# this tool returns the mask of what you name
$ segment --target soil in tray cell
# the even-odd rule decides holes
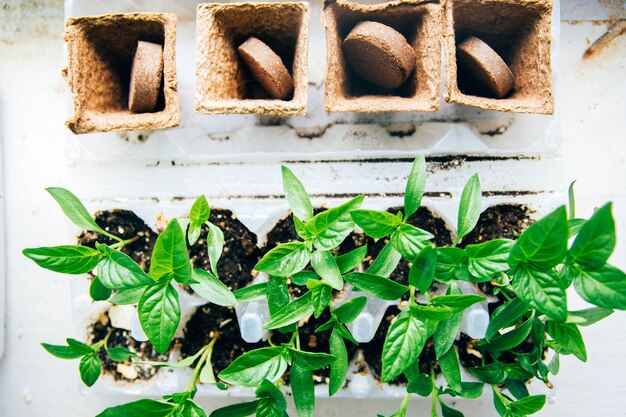
[[[157,235],[144,221],[131,211],[116,209],[114,210],[100,211],[95,214],[95,221],[101,228],[108,232],[125,240],[131,239],[136,237],[137,240],[124,246],[122,251],[128,255],[146,272],[149,270],[151,254],[157,237]],[[95,243],[98,242],[109,246],[117,241],[96,232],[86,231],[82,231],[76,240],[79,245],[95,248]]]
[[[245,227],[230,210],[222,209],[211,209],[209,221],[220,228],[224,235],[224,250],[218,263],[218,274],[221,281],[233,291],[243,287],[250,283],[254,278],[252,271],[261,256],[261,251],[257,244],[257,237]],[[195,268],[210,270],[210,265],[207,250],[207,239],[209,228],[203,224],[200,237],[194,245],[189,248],[190,256]]]
[[[87,342],[91,344],[96,343],[102,340],[110,333],[107,343],[108,348],[112,348],[121,347],[126,348],[137,354],[141,360],[150,361],[167,361],[169,357],[169,350],[162,354],[160,354],[155,350],[150,342],[139,342],[132,338],[128,330],[112,327],[109,317],[107,312],[103,312],[93,324],[88,328],[88,338]],[[102,363],[103,373],[112,375],[115,380],[122,381],[145,381],[150,379],[159,372],[159,368],[153,366],[132,364],[130,360],[120,363],[111,361],[102,348],[98,353]]]

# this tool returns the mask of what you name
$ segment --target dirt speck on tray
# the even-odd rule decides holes
[[[128,255],[145,271],[149,270],[151,255],[157,235],[144,221],[131,211],[116,209],[108,211],[100,211],[95,214],[95,221],[101,228],[108,232],[125,240],[131,239],[136,237],[139,239],[127,245],[121,250]],[[95,248],[95,242],[109,245],[117,242],[108,237],[95,232],[87,231],[82,231],[76,240],[79,245]]]
[[[110,333],[107,345],[110,348],[121,347],[126,348],[137,354],[142,360],[151,361],[167,361],[169,357],[169,350],[161,355],[155,350],[150,342],[139,342],[132,338],[128,330],[116,328],[112,327],[111,322],[107,313],[103,312],[91,326],[88,330],[88,337],[87,342],[90,344],[96,343],[102,340]],[[103,350],[99,350],[98,355],[102,362],[104,373],[112,375],[115,380],[128,381],[149,380],[159,372],[159,368],[153,366],[132,364],[130,360],[122,363],[112,362]]]

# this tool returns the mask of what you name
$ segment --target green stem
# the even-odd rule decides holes
[[[416,304],[415,297],[416,289],[414,286],[410,285],[409,284],[410,295],[409,302],[410,300],[410,305],[412,305]]]
[[[119,239],[121,238],[116,238],[118,241],[118,243],[113,244],[109,247],[112,249],[118,250],[123,248],[125,246],[133,243],[139,239],[139,235],[134,237],[126,240]]]
[[[431,403],[431,415],[433,416],[437,415],[436,412],[438,393],[436,384],[435,379],[435,375],[434,368],[431,367],[431,375],[432,387],[431,398],[432,396]]]
[[[295,345],[297,350],[301,350],[300,340],[299,335],[298,327],[296,325],[296,328],[294,332],[295,340]]]
[[[203,348],[203,351],[185,389],[185,392],[190,392],[194,391],[199,375],[206,362],[208,364],[205,366],[211,366],[209,362],[207,362],[211,355],[213,347],[218,337],[219,336],[215,336],[208,345]]]

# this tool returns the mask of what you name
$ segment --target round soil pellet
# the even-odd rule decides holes
[[[513,74],[502,58],[491,47],[481,40],[473,36],[469,37],[457,46],[457,58],[460,70],[473,79],[490,95],[499,98],[506,96],[514,87],[515,82]]]
[[[357,24],[343,41],[342,47],[344,56],[349,65],[359,76],[373,84],[381,87],[390,89],[397,88],[404,84],[415,68],[417,59],[414,51],[402,34],[387,25],[371,21],[364,21]]]
[[[131,70],[129,94],[129,110],[136,113],[151,112],[155,110],[157,103],[162,79],[163,67],[163,48],[161,45],[149,42],[139,41],[137,46],[132,65]]]
[[[293,94],[294,86],[292,78],[280,57],[266,44],[257,38],[251,37],[238,47],[237,51],[253,76],[271,97],[282,100],[288,99]]]

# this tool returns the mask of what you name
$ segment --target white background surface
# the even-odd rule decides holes
[[[76,179],[66,165],[63,149],[66,132],[63,122],[66,118],[65,93],[60,74],[63,61],[62,53],[63,3],[57,0],[43,2],[3,0],[0,5],[0,136],[4,142],[4,159],[1,163],[5,178],[7,287],[6,336],[5,356],[0,363],[0,415],[10,417],[33,416],[93,416],[107,406],[123,402],[124,398],[79,395],[78,362],[54,360],[40,348],[39,341],[58,342],[73,334],[69,301],[69,277],[42,271],[20,254],[23,247],[59,244],[66,238],[66,227],[61,213],[43,190],[44,186],[72,184]],[[588,61],[581,60],[584,48],[606,30],[606,22],[583,22],[567,21],[562,23],[561,54],[561,88],[558,106],[564,145],[565,179],[577,179],[578,208],[581,215],[589,215],[593,208],[609,200],[614,201],[619,243],[611,262],[626,268],[626,36],[619,37],[597,57]],[[557,395],[539,416],[626,416],[626,313],[618,313],[593,327],[582,329],[589,355],[589,363],[583,364],[568,356],[562,359],[561,372],[555,380]],[[395,401],[365,400],[320,400],[316,414],[323,416],[373,416],[377,412],[388,414],[398,405]],[[157,172],[184,177],[187,168],[162,166],[141,170],[136,180],[149,182]],[[462,408],[468,416],[494,416],[489,398]],[[427,415],[428,401],[414,399],[410,415]],[[208,413],[228,400],[202,400]],[[106,179],[94,179],[94,183],[106,185]],[[619,5],[619,1],[599,1],[606,4]],[[571,302],[575,308],[578,301],[572,293]],[[563,0],[563,10],[567,12],[568,0]],[[586,16],[578,10],[570,16]],[[216,179],[205,178],[207,184]]]

